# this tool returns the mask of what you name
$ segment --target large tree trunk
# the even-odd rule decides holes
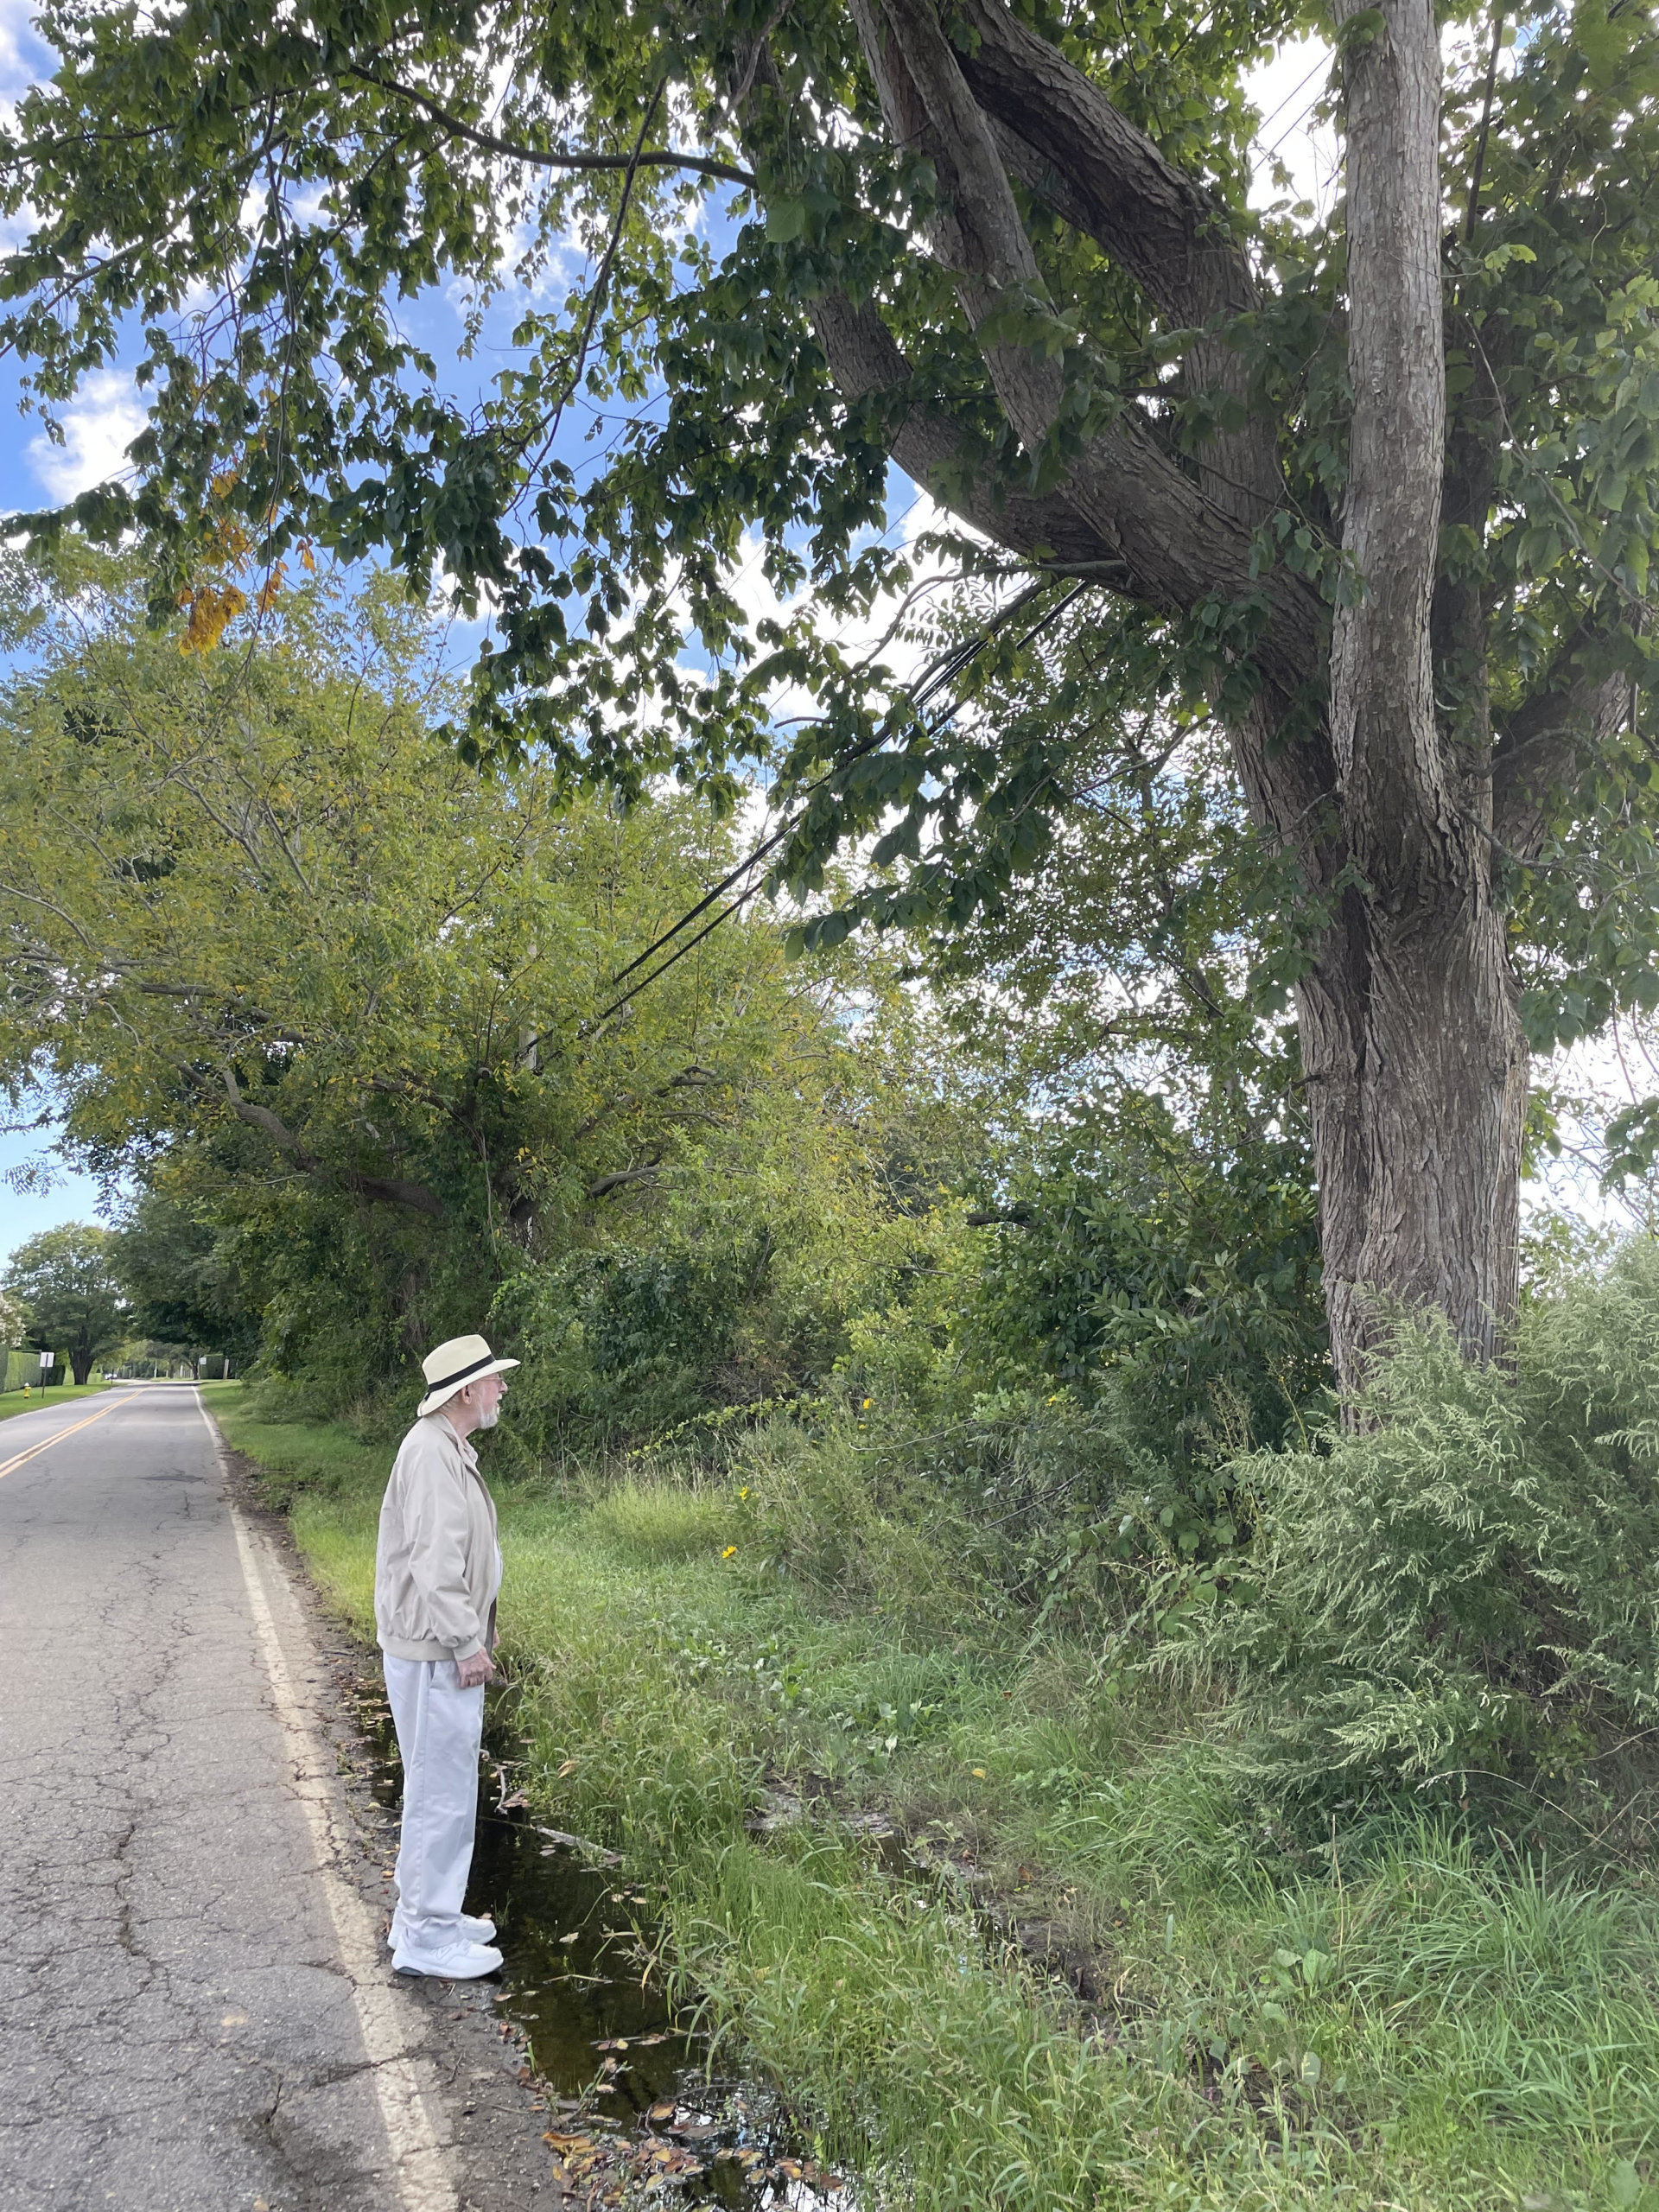
[[[1333,1362],[1344,1395],[1363,1382],[1369,1355],[1392,1306],[1428,1307],[1444,1314],[1469,1356],[1487,1360],[1497,1352],[1517,1300],[1519,1183],[1529,1062],[1501,919],[1477,874],[1459,909],[1388,918],[1357,893],[1349,894],[1319,965],[1300,987],[1299,1009],[1321,1212],[1321,1246]]]
[[[1304,1067],[1311,1095],[1328,1308],[1338,1382],[1347,1391],[1362,1380],[1382,1301],[1439,1309],[1471,1357],[1491,1357],[1516,1304],[1519,1166],[1528,1066],[1501,918],[1492,906],[1491,846],[1469,781],[1439,729],[1433,672],[1431,611],[1446,460],[1438,134],[1442,61],[1431,0],[1389,0],[1379,13],[1338,0],[1344,31],[1350,359],[1353,403],[1342,542],[1354,582],[1335,613],[1331,660],[1331,732],[1338,820],[1349,873],[1319,966],[1303,990]]]

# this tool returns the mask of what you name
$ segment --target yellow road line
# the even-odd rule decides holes
[[[64,1429],[59,1430],[31,1447],[0,1464],[0,1479],[61,1440],[75,1433],[92,1423],[107,1417],[123,1406],[134,1402],[132,1397],[123,1396],[111,1404]]]

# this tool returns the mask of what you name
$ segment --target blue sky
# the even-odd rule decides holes
[[[0,361],[0,506],[14,508],[35,505],[54,493],[56,479],[50,458],[38,449],[40,423],[20,416],[16,409],[17,381],[13,364]],[[0,1255],[41,1230],[67,1220],[93,1218],[99,1191],[91,1178],[67,1175],[48,1192],[17,1192],[0,1182]],[[0,99],[10,102],[48,59],[30,30],[25,13],[9,0],[0,0]],[[0,1176],[16,1166],[48,1162],[41,1136],[30,1134],[0,1134]],[[115,425],[98,413],[86,416],[86,459],[107,454]]]

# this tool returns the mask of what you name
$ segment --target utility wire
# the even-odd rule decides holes
[[[1017,596],[978,637],[949,649],[925,669],[910,687],[912,706],[918,710],[945,684],[963,671],[1000,626],[1013,618],[1046,587],[1039,582]],[[698,918],[752,868],[785,838],[799,819],[799,808],[768,838],[707,893],[703,898],[609,980],[613,988]],[[885,740],[891,721],[891,709],[880,729],[805,788],[803,798],[810,798],[842,768]]]
[[[785,823],[669,929],[612,978],[612,986],[620,983],[693,924],[797,827],[805,810],[805,801],[854,761],[877,748],[890,734],[891,709],[881,727],[807,787],[803,800]],[[944,654],[909,689],[911,705],[917,711],[964,672],[1002,627],[1049,586],[1039,582],[1020,595],[974,639]],[[755,880],[636,984],[616,997],[594,1020],[591,1035],[757,894],[765,880]],[[1020,651],[1057,620],[1088,585],[1087,579],[1075,583],[1019,640],[1014,650]],[[934,726],[935,733],[947,725],[963,702],[958,698]]]

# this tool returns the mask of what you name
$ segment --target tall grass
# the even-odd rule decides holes
[[[1284,1831],[1227,1753],[1227,1706],[1215,1690],[1133,1684],[1083,1639],[1016,1633],[982,1611],[952,1634],[884,1595],[874,1500],[838,1589],[784,1571],[752,1482],[690,1491],[638,1476],[582,1500],[502,1485],[505,1644],[533,1797],[563,1824],[614,1844],[664,1889],[664,1931],[681,1992],[817,2121],[827,2154],[859,2165],[868,2196],[938,2212],[1106,2212],[1157,2205],[1257,2212],[1377,2206],[1427,2212],[1659,2206],[1647,2174],[1659,2150],[1659,1906],[1646,1876],[1559,1868],[1381,1801],[1313,1847]],[[226,1425],[245,1450],[280,1452],[298,1535],[329,1596],[361,1625],[368,1620],[374,1516],[386,1461],[330,1432],[244,1425]],[[912,1834],[931,1868],[872,1852],[839,1815],[881,1809]],[[1030,1953],[1086,1950],[1094,1967],[1089,2004],[1030,1961]],[[800,1801],[804,1816],[757,1836],[753,1813]]]

